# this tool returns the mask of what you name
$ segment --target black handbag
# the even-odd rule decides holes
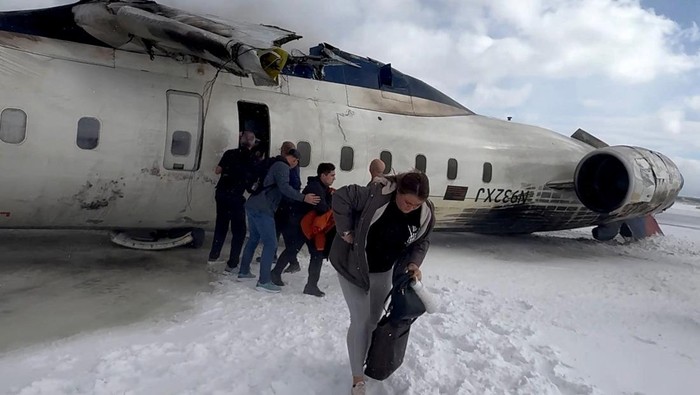
[[[394,285],[386,300],[390,300],[388,307],[372,334],[372,338],[365,365],[365,375],[377,380],[384,380],[400,367],[403,362],[411,326],[416,319],[425,312],[425,308],[419,297],[410,286],[411,277],[407,274],[404,276],[400,276],[395,280]]]
[[[388,307],[388,314],[391,320],[396,321],[401,321],[410,319],[414,319],[425,313],[426,309],[424,304],[420,297],[413,289],[410,285],[412,280],[408,272],[398,276],[394,280],[394,284],[390,293],[391,301]]]

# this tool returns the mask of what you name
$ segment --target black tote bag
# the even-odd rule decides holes
[[[403,361],[408,341],[411,325],[417,317],[424,313],[425,309],[420,299],[410,287],[410,277],[406,274],[395,279],[394,285],[386,299],[392,298],[385,315],[381,319],[372,334],[372,339],[366,360],[365,375],[377,380],[384,380],[400,367]]]
[[[392,321],[385,315],[378,324],[372,335],[372,342],[367,357],[365,371],[365,375],[377,380],[383,380],[387,378],[400,367],[403,362],[409,336],[411,325],[415,319],[408,320]]]

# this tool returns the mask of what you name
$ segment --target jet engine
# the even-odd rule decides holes
[[[673,204],[684,183],[683,178],[677,166],[667,157],[657,152],[638,147],[622,146],[610,146],[592,151],[579,162],[575,171],[575,191],[582,204],[592,211],[603,214],[610,214],[614,217],[621,218],[637,217],[662,211]]]

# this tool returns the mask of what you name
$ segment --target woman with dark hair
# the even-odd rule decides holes
[[[331,248],[330,261],[338,272],[340,285],[350,312],[351,321],[347,336],[347,343],[353,379],[352,395],[361,395],[365,393],[363,367],[371,339],[371,334],[381,316],[384,301],[391,288],[393,272],[409,272],[414,279],[421,280],[420,267],[429,247],[429,238],[435,222],[433,205],[429,200],[429,182],[426,175],[417,171],[413,171],[383,178],[377,178],[369,186],[349,185],[337,190],[333,199],[333,213],[336,223],[337,234]]]

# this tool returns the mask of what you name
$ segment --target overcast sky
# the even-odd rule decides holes
[[[700,0],[430,0],[289,1],[285,0],[199,0],[161,0],[160,3],[230,19],[272,24],[295,31],[305,39],[284,46],[305,50],[320,42],[327,42],[344,50],[392,64],[395,68],[433,85],[477,113],[542,126],[570,136],[579,126],[610,144],[636,145],[659,151],[671,157],[681,168],[687,183],[681,195],[700,196]],[[31,0],[0,0],[1,10],[66,4],[72,1]]]

